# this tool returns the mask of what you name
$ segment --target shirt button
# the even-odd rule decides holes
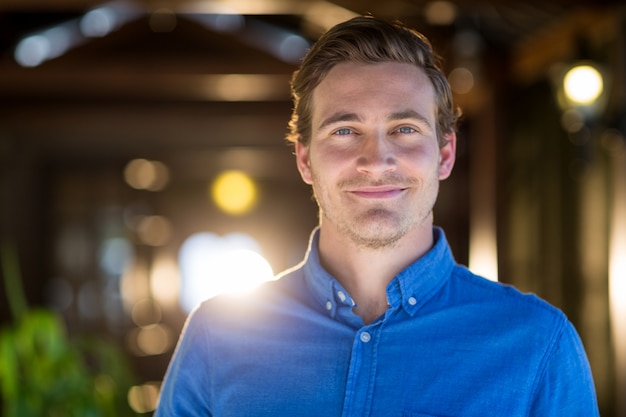
[[[362,332],[360,336],[360,340],[364,343],[368,343],[371,339],[371,337],[370,333],[366,332]]]
[[[331,310],[333,306],[332,307],[332,303],[331,301],[327,301],[326,304],[326,308],[327,310]]]
[[[337,294],[338,298],[343,302],[345,302],[347,298],[347,297],[343,291],[338,291]]]
[[[413,306],[417,304],[417,301],[415,297],[409,297],[408,299],[408,303]]]

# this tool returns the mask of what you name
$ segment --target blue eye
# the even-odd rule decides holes
[[[347,128],[342,128],[335,131],[336,136],[337,135],[349,135],[353,133],[351,129]]]
[[[415,131],[417,130],[413,128],[408,126],[404,126],[397,129],[397,132],[403,134],[409,134],[417,132]]]

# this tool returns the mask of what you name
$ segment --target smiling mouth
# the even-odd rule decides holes
[[[384,199],[393,198],[398,196],[402,194],[406,189],[406,188],[395,186],[382,186],[378,187],[362,187],[350,190],[349,192],[353,195],[363,198],[370,199]]]

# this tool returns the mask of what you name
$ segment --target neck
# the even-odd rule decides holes
[[[420,229],[410,232],[394,244],[387,247],[373,249],[360,246],[329,225],[322,224],[320,228],[319,248],[320,260],[324,268],[336,278],[350,294],[357,306],[354,311],[359,314],[366,324],[370,323],[386,311],[388,307],[386,289],[391,280],[400,272],[427,252],[433,246],[432,224],[423,225]]]

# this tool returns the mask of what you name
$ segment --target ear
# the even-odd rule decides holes
[[[310,154],[309,156],[310,145],[303,145],[299,140],[295,144],[295,151],[297,167],[304,182],[310,185],[312,184],[312,177],[310,165]]]
[[[447,144],[440,148],[439,167],[439,179],[443,180],[449,177],[452,171],[455,162],[456,156],[456,143],[457,139],[456,134],[453,130],[452,132],[446,134],[445,137]]]

